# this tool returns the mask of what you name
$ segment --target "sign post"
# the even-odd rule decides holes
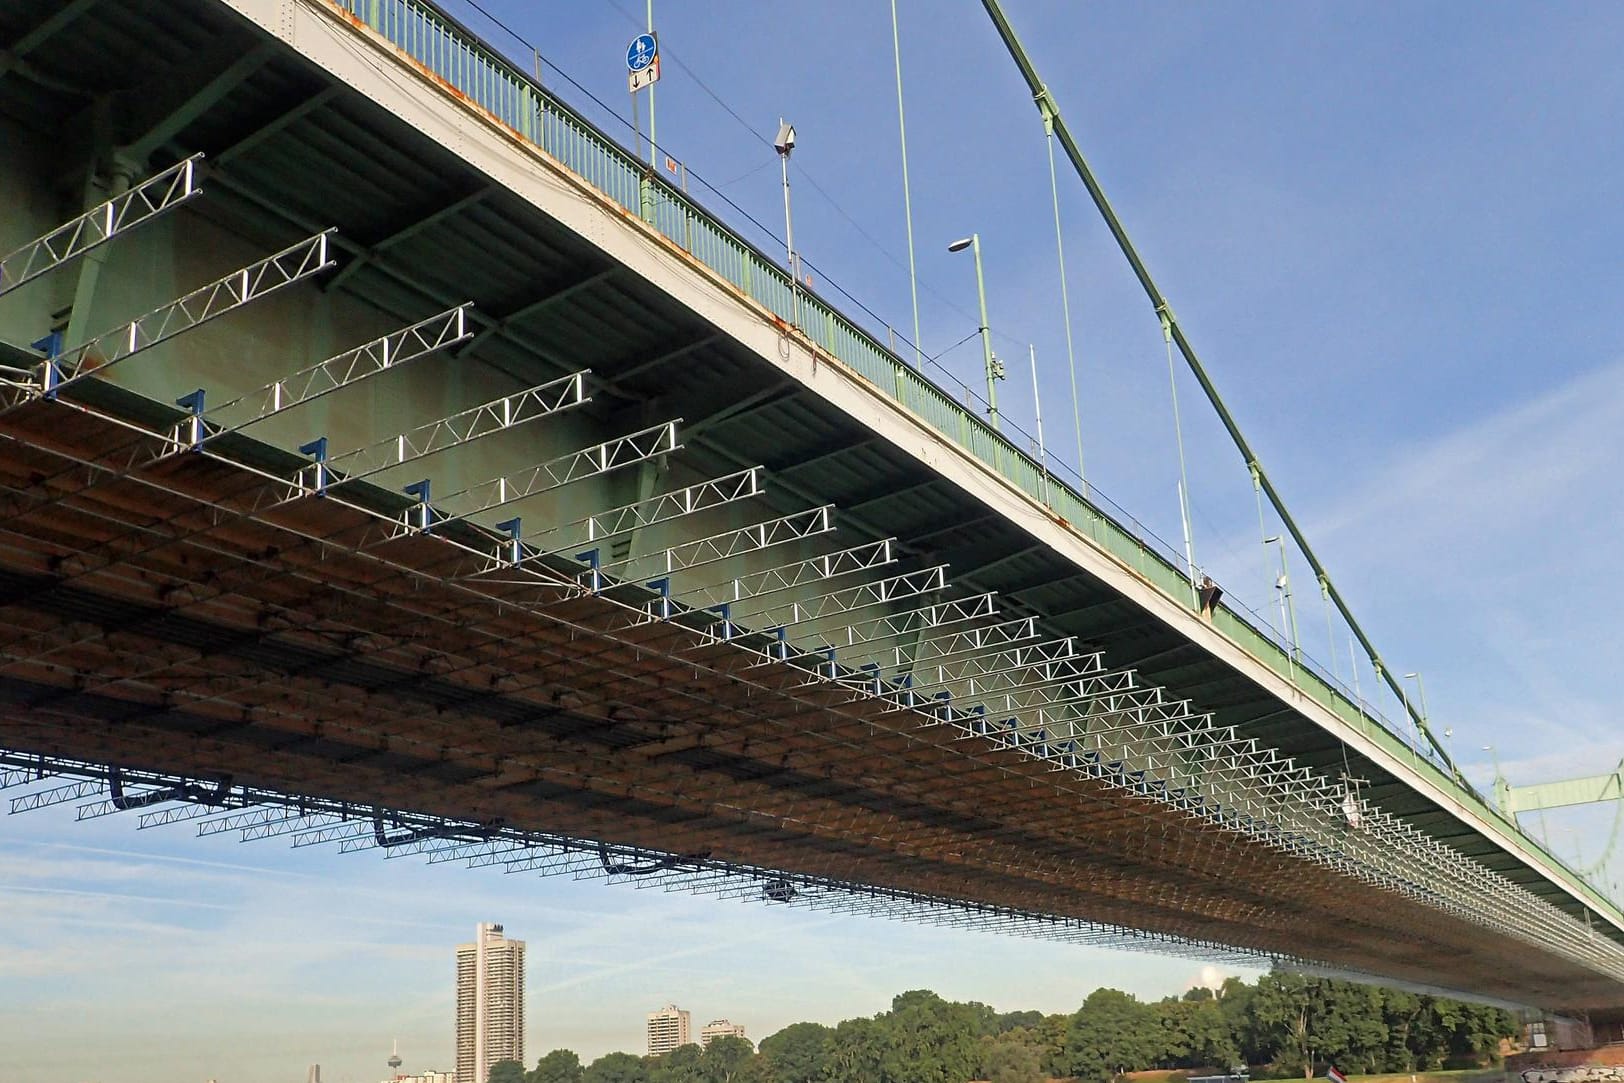
[[[649,88],[650,106],[649,160],[652,169],[656,152],[653,128],[653,85],[660,78],[660,62],[657,36],[652,30],[634,37],[627,47],[626,56],[629,92],[632,98],[634,121],[637,114],[637,94],[641,89]],[[649,178],[645,175],[640,181],[641,210],[643,219],[651,223],[654,219],[653,194]]]

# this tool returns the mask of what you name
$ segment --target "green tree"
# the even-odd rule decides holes
[[[1307,980],[1300,975],[1277,971],[1263,975],[1258,982],[1251,1000],[1250,1011],[1254,1046],[1262,1060],[1279,1063],[1293,1071],[1301,1071],[1305,1079],[1312,1078],[1313,1042]]]
[[[861,1018],[845,1020],[833,1029],[830,1046],[830,1055],[825,1068],[825,1076],[843,1083],[884,1083],[884,1064],[888,1044],[881,1017],[877,1019]]]
[[[1034,1031],[1041,1025],[1044,1019],[1043,1013],[1032,1010],[1023,1010],[1004,1013],[997,1015],[995,1025],[995,1033],[1002,1034],[1018,1029]]]
[[[659,1057],[651,1058],[648,1083],[707,1083],[702,1061],[702,1053],[699,1045],[690,1043],[681,1046]]]
[[[526,1071],[520,1061],[508,1060],[494,1062],[489,1068],[488,1077],[489,1083],[526,1083]]]
[[[830,1060],[835,1031],[826,1026],[808,1021],[789,1025],[760,1042],[760,1054],[766,1062],[776,1083],[814,1083],[824,1077]]]
[[[950,1002],[927,990],[914,990],[894,997],[892,1011],[877,1018],[883,1050],[881,1062],[883,1083],[964,1083],[974,1077],[980,1064],[980,1036],[992,1028],[994,1016],[984,1005]]]
[[[1045,1016],[1034,1030],[1035,1044],[1040,1051],[1043,1069],[1046,1075],[1052,1078],[1061,1078],[1070,1075],[1070,1065],[1067,1046],[1072,1020],[1072,1015],[1056,1013]]]
[[[749,1063],[756,1055],[753,1045],[746,1039],[731,1035],[723,1035],[712,1039],[702,1052],[700,1062],[703,1079],[708,1083],[735,1083]]]
[[[1164,1067],[1177,1068],[1211,1067],[1226,1071],[1239,1059],[1239,1052],[1227,1019],[1210,990],[1202,990],[1208,994],[1203,998],[1168,998],[1153,1006],[1153,1013],[1159,1025],[1162,1045],[1158,1058]]]
[[[1043,1068],[1041,1051],[1022,1038],[1030,1035],[1029,1031],[1016,1030],[983,1039],[979,1078],[994,1083],[1042,1083],[1047,1078]]]
[[[1087,1083],[1104,1083],[1125,1072],[1148,1067],[1161,1057],[1161,1043],[1154,1014],[1150,1008],[1130,995],[1114,989],[1098,989],[1087,998],[1072,1019],[1066,1042],[1068,1074]]]
[[[649,1068],[644,1058],[623,1052],[611,1052],[594,1061],[583,1070],[582,1083],[649,1083]]]
[[[541,1057],[535,1068],[526,1077],[528,1083],[583,1083],[584,1070],[576,1053],[565,1049],[556,1049]]]

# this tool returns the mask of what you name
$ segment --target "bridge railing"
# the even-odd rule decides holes
[[[502,123],[536,145],[625,210],[638,217],[756,303],[768,309],[941,434],[949,438],[1172,599],[1194,607],[1192,584],[1176,549],[1061,463],[1042,463],[882,342],[881,337],[856,324],[758,248],[532,78],[488,47],[453,18],[425,0],[327,0],[372,28],[419,64]],[[1493,810],[1444,771],[1417,735],[1406,735],[1304,652],[1293,653],[1284,635],[1259,614],[1225,604],[1213,614],[1213,625],[1249,654],[1353,728],[1412,764],[1441,789]],[[980,402],[972,389],[958,385],[965,402]]]

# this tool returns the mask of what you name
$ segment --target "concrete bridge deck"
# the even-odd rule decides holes
[[[232,785],[333,799],[626,847],[652,862],[627,874],[738,875],[776,901],[880,895],[1057,935],[1136,930],[1202,951],[1236,950],[1530,1003],[1584,1009],[1624,1000],[1624,916],[1500,815],[1226,607],[1204,619],[1173,561],[1056,479],[721,224],[429,8],[405,1],[191,0],[156,7],[127,0],[25,0],[0,12],[1,252],[197,153],[198,196],[27,284],[2,279],[0,446],[0,747]],[[30,345],[55,331],[66,350],[52,366]],[[168,303],[209,281],[223,285],[176,311]]]

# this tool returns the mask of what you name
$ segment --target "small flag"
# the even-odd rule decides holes
[[[1332,1083],[1347,1083],[1345,1075],[1333,1066],[1329,1066],[1326,1073],[1326,1078]]]
[[[679,166],[677,161],[668,155],[665,159],[665,166],[669,172],[675,174],[679,172]]]

